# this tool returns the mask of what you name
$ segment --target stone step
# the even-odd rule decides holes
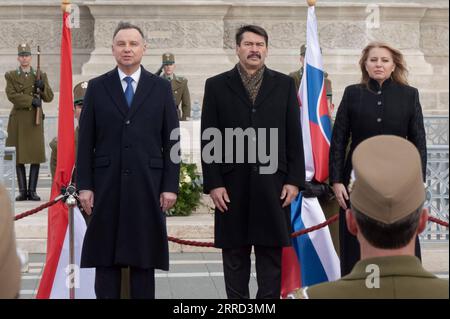
[[[167,227],[169,236],[176,237],[182,239],[201,241],[212,241],[214,228],[213,225],[214,219],[211,208],[213,205],[209,196],[202,194],[201,205],[189,216],[173,216],[167,217]],[[15,224],[15,232],[19,248],[30,253],[45,253],[47,239],[48,209],[39,212],[16,221]],[[49,201],[50,194],[50,177],[46,174],[41,174],[39,180],[39,184],[46,187],[37,187],[37,193],[41,197],[41,201],[37,202],[31,201],[14,202],[15,211],[15,215],[17,215],[37,207]],[[170,247],[171,251],[175,252],[184,251],[211,251],[211,249],[205,248],[198,248],[172,243]],[[15,191],[17,196],[18,190]]]
[[[190,216],[177,217],[173,216],[167,218],[167,227],[168,235],[176,238],[194,241],[205,242],[212,242],[214,231],[214,218],[213,214],[194,214]],[[47,211],[41,211],[38,216],[34,215],[30,216],[15,222],[15,232],[19,248],[29,253],[45,253],[47,240]],[[170,252],[212,252],[214,249],[206,247],[199,247],[183,245],[170,242]]]

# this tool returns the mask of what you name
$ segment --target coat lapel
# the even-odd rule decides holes
[[[175,90],[179,89],[181,86],[181,81],[179,81],[174,75],[174,79],[171,81],[172,89]]]
[[[272,91],[276,86],[278,82],[276,80],[276,76],[274,72],[266,67],[264,71],[263,81],[260,88],[257,96],[255,102],[255,107],[257,107],[264,102],[265,99],[270,95]]]
[[[237,69],[237,67],[235,67],[235,68],[229,71],[227,75],[228,77],[227,83],[228,85],[235,94],[238,95],[245,104],[251,108],[252,104],[250,100],[242,82],[242,80]]]
[[[104,83],[105,87],[112,99],[117,108],[121,114],[125,117],[129,110],[123,91],[122,84],[121,86],[119,75],[116,67],[114,70],[110,71],[107,75]]]
[[[153,86],[155,82],[152,74],[147,71],[141,66],[141,74],[139,80],[133,100],[131,107],[127,115],[128,119],[132,118],[145,101]]]

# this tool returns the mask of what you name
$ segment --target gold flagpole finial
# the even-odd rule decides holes
[[[307,0],[307,4],[310,6],[315,6],[316,2],[316,0]]]
[[[70,12],[71,8],[70,10],[71,3],[70,0],[62,0],[61,3],[61,8],[63,12]]]

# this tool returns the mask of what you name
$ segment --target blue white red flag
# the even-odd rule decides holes
[[[328,177],[328,168],[331,133],[331,122],[327,102],[322,58],[317,29],[317,23],[314,6],[308,7],[306,51],[303,74],[298,95],[301,107],[300,111],[305,161],[305,176],[307,181],[315,180],[319,182],[325,181]],[[297,287],[308,286],[322,282],[337,280],[340,276],[339,260],[333,245],[328,227],[326,227],[293,239],[293,246],[297,254],[301,274],[299,283],[282,283],[282,291],[286,292],[285,286]],[[293,230],[297,231],[314,226],[325,221],[325,217],[317,198],[304,198],[300,195],[291,205],[291,219]],[[288,266],[283,264],[283,271]],[[293,270],[299,266],[292,266]]]

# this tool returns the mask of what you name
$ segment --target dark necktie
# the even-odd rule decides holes
[[[131,107],[133,99],[134,93],[132,85],[133,80],[134,79],[128,76],[123,79],[127,82],[127,86],[125,92],[125,97],[129,108],[130,107]]]

